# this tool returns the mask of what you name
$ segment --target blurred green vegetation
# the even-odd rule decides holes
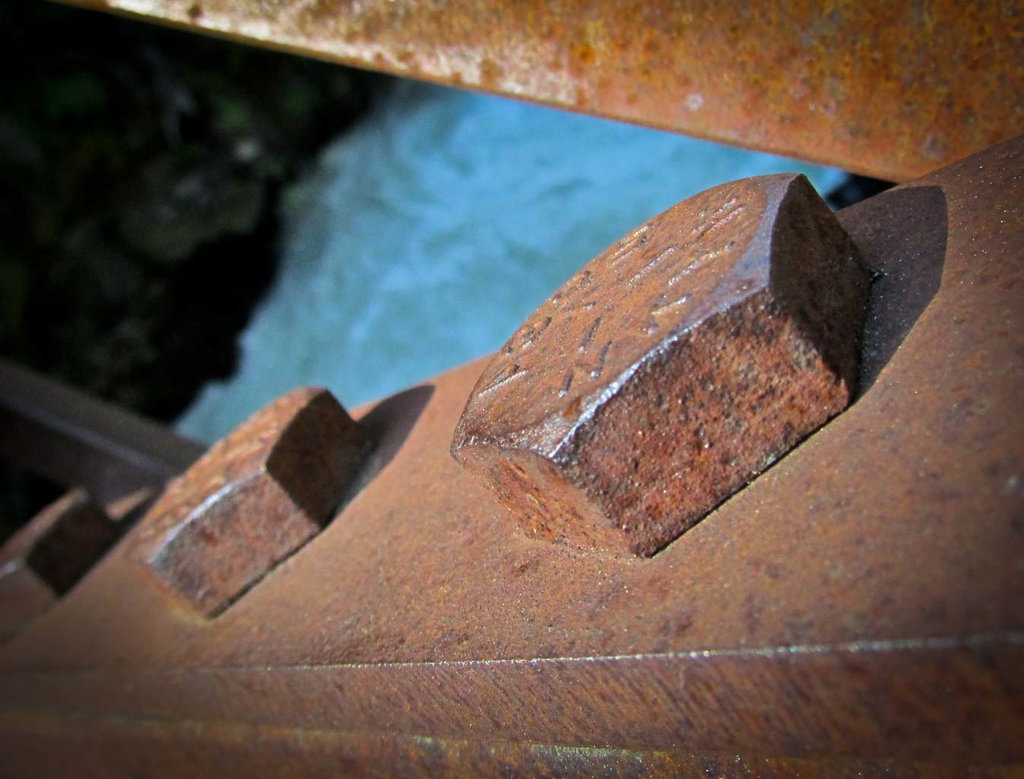
[[[235,341],[260,294],[274,275],[279,190],[320,148],[361,114],[381,78],[354,70],[47,3],[0,4],[0,25],[8,39],[0,58],[0,353],[104,398],[165,421],[181,413],[205,380],[230,375],[235,365]]]
[[[0,354],[105,399],[166,422],[183,412],[204,382],[232,374],[237,360],[237,338],[274,274],[278,233],[278,203],[282,187],[311,161],[318,149],[359,117],[384,78],[346,68],[34,0],[0,4],[0,209]],[[53,488],[0,462],[0,539],[53,496]]]

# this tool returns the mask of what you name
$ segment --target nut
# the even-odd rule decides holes
[[[327,390],[302,387],[264,407],[224,439],[216,444],[180,478],[174,480],[143,522],[134,551],[166,583],[208,617],[220,613],[284,559],[316,534],[337,509],[346,488],[358,474],[371,447],[367,436]]]
[[[59,499],[38,514],[0,549],[0,640],[10,637],[29,621],[44,611],[78,582],[117,540],[118,532],[116,526],[84,490],[76,489]]]
[[[774,175],[743,180],[708,190],[668,209],[601,254],[560,288],[523,324],[483,372],[456,428],[451,452],[459,461],[484,474],[529,534],[582,546],[649,556],[680,535],[817,427],[846,407],[855,389],[870,279],[849,237],[803,175]]]

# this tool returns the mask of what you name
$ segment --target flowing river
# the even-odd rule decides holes
[[[680,200],[722,182],[758,174],[803,171],[822,194],[843,181],[839,171],[675,135],[511,101],[403,81],[382,97],[362,122],[323,151],[315,169],[285,193],[280,269],[276,280],[241,338],[240,366],[231,380],[209,384],[177,424],[179,430],[206,442],[218,438],[272,398],[299,385],[326,386],[349,408],[400,390],[438,372],[499,348],[521,321],[574,271],[630,229]]]

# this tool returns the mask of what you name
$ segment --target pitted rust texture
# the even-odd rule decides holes
[[[649,556],[683,532],[814,429],[845,408],[855,390],[860,342],[870,281],[851,240],[803,176],[777,175],[744,180],[705,191],[656,217],[591,262],[534,313],[483,372],[456,430],[452,451],[456,458],[485,474],[530,535]]]
[[[344,491],[359,472],[371,446],[365,434],[327,390],[302,388],[272,402],[219,442],[181,477],[173,482],[142,524],[136,554],[167,583],[208,617],[221,612],[281,560],[305,543],[329,520]]]
[[[828,164],[891,180],[906,180],[1010,138],[1024,129],[1024,13],[1013,2],[937,3],[928,1],[840,0],[826,4],[804,0],[777,0],[765,3],[652,0],[642,3],[613,0],[586,4],[563,0],[476,0],[472,2],[360,0],[66,0],[78,5],[131,14],[178,26],[414,78],[487,91]]]
[[[21,626],[48,608],[59,597],[71,589],[114,543],[118,536],[116,526],[84,490],[77,489],[62,497],[38,514],[0,549],[0,641],[17,632]]]
[[[718,777],[749,754],[754,774],[770,774],[769,755],[781,774],[968,776],[1009,775],[1024,759],[1024,426],[1024,138],[866,201],[837,215],[878,279],[872,286],[857,402],[677,542],[645,562],[532,541],[507,529],[491,492],[449,456],[451,434],[485,360],[434,377],[427,401],[408,391],[369,407],[361,422],[378,435],[387,462],[312,543],[214,621],[193,618],[128,555],[110,554],[53,609],[0,649],[0,753],[14,775],[64,776],[84,765],[97,776],[168,774],[243,776],[307,771],[311,775],[403,773],[377,739],[404,738],[424,760],[440,754],[442,740],[468,739],[483,763],[462,773],[532,773],[540,744],[558,747],[566,773],[593,775],[595,767],[571,760],[586,747],[732,756],[693,768]],[[642,775],[652,763],[638,759],[623,771]]]

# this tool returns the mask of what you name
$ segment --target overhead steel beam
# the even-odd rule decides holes
[[[130,15],[197,31],[394,74],[514,97],[831,165],[887,179],[904,181],[1024,132],[1024,10],[1015,2],[954,2],[867,0],[824,2],[773,0],[765,3],[658,0],[641,3],[610,0],[582,3],[571,0],[477,0],[473,2],[385,0],[69,0],[72,4]]]

